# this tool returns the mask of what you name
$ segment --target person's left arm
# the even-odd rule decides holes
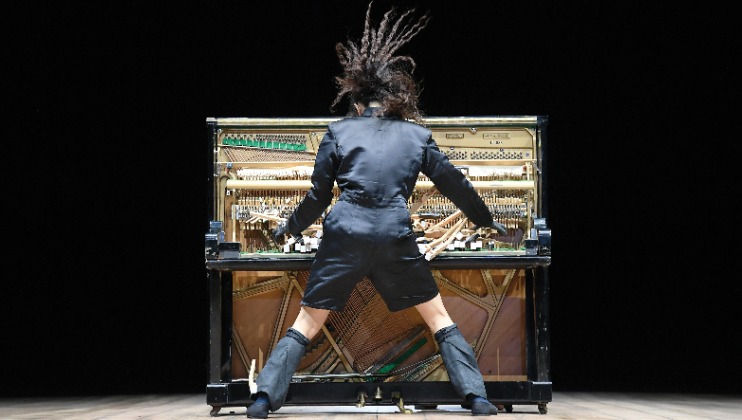
[[[333,197],[333,190],[339,161],[337,141],[330,126],[326,132],[319,146],[311,179],[312,186],[296,209],[287,220],[285,228],[294,237],[301,236],[301,232],[315,222],[329,205]]]

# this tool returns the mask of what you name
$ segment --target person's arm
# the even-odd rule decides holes
[[[336,142],[332,131],[329,127],[319,146],[311,179],[312,186],[298,206],[287,220],[285,230],[295,237],[300,236],[302,232],[319,218],[322,213],[331,203],[337,168],[339,164]]]
[[[440,193],[449,199],[473,222],[480,227],[490,227],[495,229],[501,234],[507,233],[503,226],[494,221],[489,209],[468,180],[461,171],[451,164],[446,155],[441,152],[431,135],[427,141],[421,171],[430,178]]]

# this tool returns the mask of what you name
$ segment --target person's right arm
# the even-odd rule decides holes
[[[494,221],[489,209],[464,174],[451,163],[446,155],[442,153],[431,135],[426,143],[421,172],[430,178],[440,193],[448,198],[473,222],[480,227],[490,227],[495,229],[502,235],[507,233],[504,226]]]

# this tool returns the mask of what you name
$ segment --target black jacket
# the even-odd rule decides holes
[[[393,201],[408,200],[413,191],[420,172],[429,177],[437,187],[438,191],[451,200],[471,221],[480,226],[490,226],[493,219],[486,205],[460,170],[454,167],[436,145],[430,130],[418,124],[398,119],[372,116],[376,108],[367,108],[362,116],[343,119],[330,124],[319,146],[311,179],[312,187],[290,217],[288,224],[289,231],[296,236],[319,218],[332,201],[335,181],[342,192],[340,199],[369,207],[382,207]]]

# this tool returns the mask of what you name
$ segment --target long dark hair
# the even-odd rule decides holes
[[[380,101],[383,105],[384,116],[420,121],[423,113],[418,109],[419,93],[418,85],[412,75],[416,65],[415,61],[407,55],[394,55],[400,48],[407,43],[426,26],[430,18],[428,12],[416,20],[411,18],[416,9],[407,10],[397,17],[394,6],[385,13],[377,29],[373,28],[371,21],[371,1],[367,9],[363,34],[360,44],[349,39],[346,44],[336,43],[336,51],[344,72],[335,78],[338,89],[337,96],[329,108],[332,112],[345,96],[349,98],[351,110],[356,101],[365,104],[372,100]]]

